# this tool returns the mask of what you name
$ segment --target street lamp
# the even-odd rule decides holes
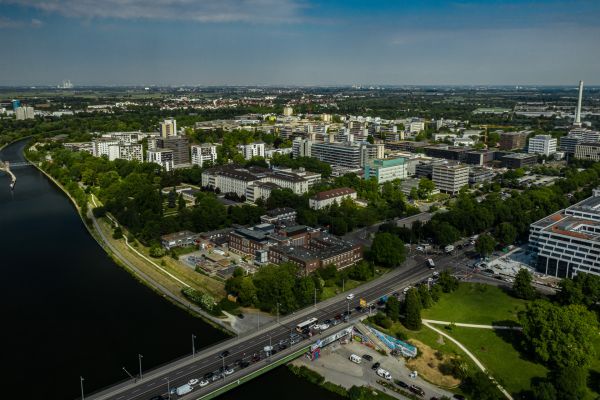
[[[277,322],[279,325],[279,309],[280,303],[277,303]]]
[[[143,378],[142,371],[142,360],[143,356],[140,354],[138,354],[139,368],[139,372],[140,380],[144,379]]]
[[[81,393],[81,399],[83,400],[85,399],[84,394],[84,390],[83,385],[84,379],[81,375],[80,377],[80,381]]]
[[[191,335],[192,339],[192,357],[195,357],[195,340],[196,336],[193,334]]]
[[[169,377],[166,378],[167,382],[167,390],[168,398],[169,400],[171,399],[170,394],[171,394],[170,387],[170,381]]]

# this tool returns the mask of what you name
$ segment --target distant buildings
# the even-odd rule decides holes
[[[600,142],[600,131],[596,131],[583,128],[575,128],[570,130],[567,136],[560,137],[560,150],[570,155],[574,155],[576,148],[577,144],[582,143],[596,143]]]
[[[176,120],[172,118],[168,119],[166,119],[163,121],[159,123],[160,133],[161,138],[166,138],[177,135],[177,127]]]
[[[528,154],[537,154],[547,156],[549,156],[556,153],[557,147],[557,139],[549,135],[537,135],[529,139],[528,148]]]
[[[199,237],[199,235],[193,232],[189,231],[181,231],[161,236],[161,243],[164,248],[168,250],[177,247],[184,247],[194,245]]]
[[[563,210],[557,212],[535,222],[530,225],[529,248],[536,253],[536,268],[539,272],[556,277],[571,277],[580,272],[600,275],[600,189],[595,189],[592,196]]]
[[[530,132],[531,131],[522,131],[518,132],[504,132],[500,133],[499,146],[500,150],[509,150],[522,149],[526,146],[527,142],[527,138]]]
[[[147,162],[155,163],[163,167],[167,171],[172,171],[174,168],[174,157],[173,150],[169,149],[159,148],[147,151]]]
[[[289,106],[285,106],[283,109],[283,115],[286,116],[292,116],[293,114],[293,108]]]
[[[366,164],[375,159],[384,158],[384,144],[356,143],[347,142],[343,143],[337,143],[313,143],[311,147],[311,156],[316,158],[333,166],[338,166],[350,168],[363,168]]]
[[[451,194],[453,195],[459,192],[462,187],[468,185],[469,181],[469,168],[467,165],[459,164],[439,164],[433,166],[432,175],[432,180],[437,188],[442,192]]]
[[[170,136],[166,137],[161,137],[156,140],[155,145],[156,149],[168,149],[172,151],[173,155],[173,160],[174,168],[190,166],[190,154],[189,139],[185,136]]]
[[[35,117],[34,109],[33,107],[25,106],[20,106],[16,108],[15,113],[16,119],[19,120],[34,119]]]
[[[594,161],[600,161],[600,142],[594,142],[592,143],[578,143],[575,148],[574,158],[578,159]]]
[[[522,168],[528,167],[537,164],[537,156],[533,154],[517,153],[513,153],[502,156],[500,159],[503,167],[511,169]]]
[[[265,144],[262,142],[256,142],[258,143],[253,143],[245,145],[238,145],[238,149],[245,159],[248,160],[252,159],[254,157],[265,157]]]
[[[343,200],[347,198],[352,200],[356,199],[357,195],[355,190],[350,188],[338,188],[326,191],[320,192],[315,195],[309,199],[309,207],[313,209],[318,210],[325,208],[334,204],[340,204]]]
[[[197,165],[201,167],[203,166],[205,162],[211,162],[213,165],[217,159],[217,146],[212,144],[203,144],[201,145],[191,145],[191,161],[192,165]]]

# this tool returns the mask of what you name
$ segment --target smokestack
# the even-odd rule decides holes
[[[575,120],[573,125],[576,127],[580,127],[582,126],[581,121],[581,111],[582,101],[583,85],[583,81],[580,80],[579,84],[579,88],[578,101],[575,117]]]

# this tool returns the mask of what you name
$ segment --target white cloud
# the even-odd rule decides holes
[[[35,28],[40,27],[44,24],[40,19],[31,19],[29,22],[27,21],[10,19],[5,17],[0,16],[0,29],[14,29],[26,27],[33,27]]]
[[[152,19],[165,20],[186,20],[217,23],[222,22],[275,23],[296,22],[301,19],[301,9],[305,6],[301,0],[0,0],[0,3],[9,3],[21,6],[33,8],[50,13],[56,13],[67,17],[82,18]]]

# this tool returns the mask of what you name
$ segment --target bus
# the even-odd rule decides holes
[[[303,322],[299,323],[296,327],[297,332],[301,333],[307,328],[309,328],[314,325],[318,322],[318,319],[314,317],[311,318]]]
[[[433,260],[434,259],[428,258],[427,260],[427,264],[430,269],[431,269],[435,268],[435,264]]]

